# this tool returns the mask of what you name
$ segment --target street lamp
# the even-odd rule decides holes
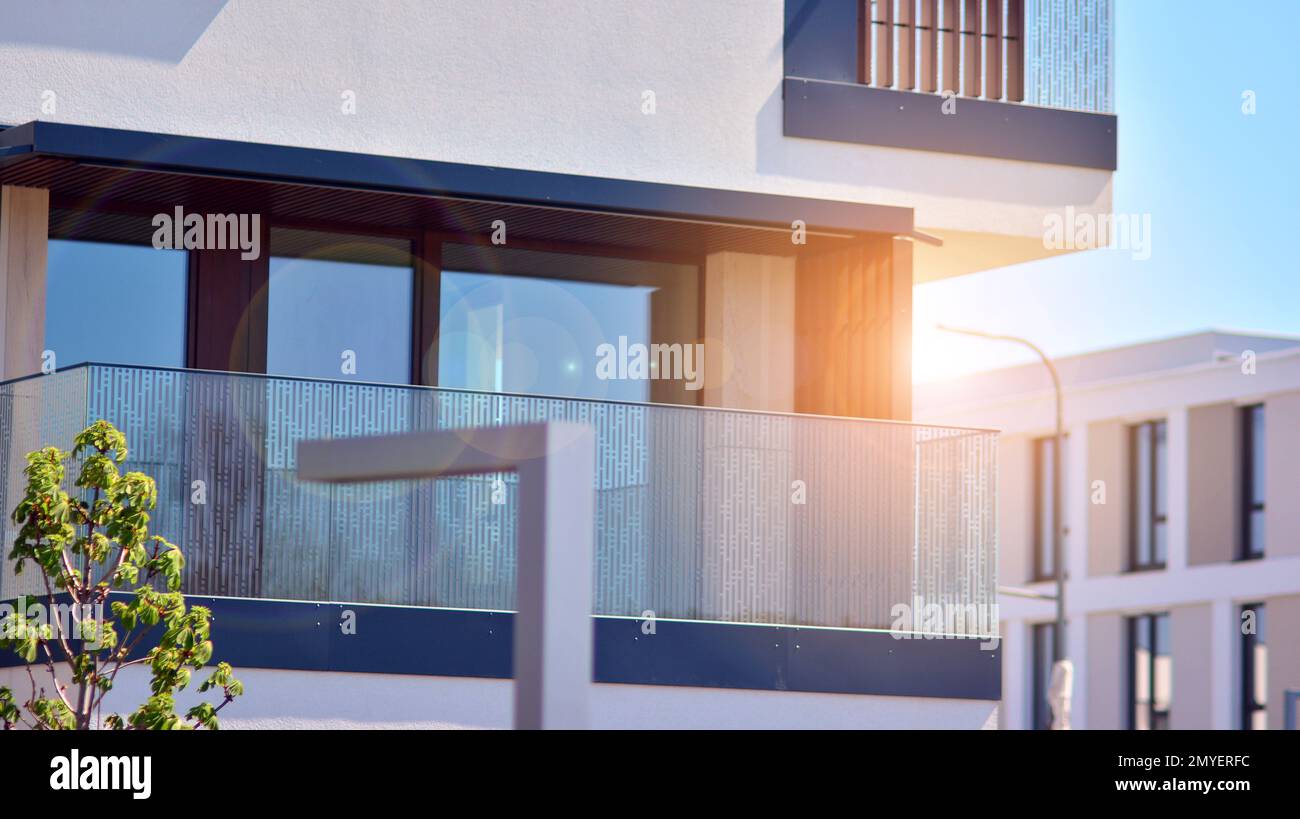
[[[1055,450],[1052,466],[1052,548],[1056,587],[1056,614],[1055,639],[1053,643],[1053,672],[1052,687],[1054,695],[1054,728],[1068,728],[1068,718],[1072,669],[1062,666],[1066,659],[1065,606],[1061,477],[1061,466],[1064,450],[1063,397],[1059,375],[1054,364],[1041,348],[1026,339],[1014,336],[954,327],[940,324],[937,329],[948,332],[992,340],[1017,343],[1030,349],[1039,357],[1050,374],[1055,394]]]

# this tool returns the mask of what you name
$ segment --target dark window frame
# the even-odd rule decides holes
[[[1253,536],[1252,517],[1255,512],[1265,512],[1265,500],[1261,497],[1257,500],[1254,476],[1256,465],[1256,445],[1265,441],[1256,441],[1255,420],[1257,415],[1264,420],[1264,404],[1259,403],[1240,407],[1241,441],[1242,450],[1241,463],[1240,543],[1237,560],[1250,560],[1261,559],[1265,555],[1267,531],[1259,544]]]
[[[192,369],[209,369],[266,373],[266,302],[269,279],[270,230],[280,228],[404,239],[410,242],[413,273],[411,331],[412,346],[410,384],[437,387],[438,339],[441,304],[442,247],[446,243],[491,245],[490,231],[470,233],[399,227],[376,227],[335,220],[298,219],[264,214],[261,223],[261,253],[258,259],[236,262],[229,258],[230,251],[188,250],[188,273],[186,285],[185,346],[184,367]],[[637,248],[614,245],[522,239],[511,237],[508,247],[598,257],[608,257],[693,265],[699,270],[697,321],[700,339],[704,338],[704,285],[707,254],[701,251],[669,248]],[[170,211],[176,203],[165,206],[109,201],[88,205],[84,201],[54,197],[49,207],[63,211],[118,214],[147,220],[159,212]],[[213,341],[204,333],[214,318],[237,325],[242,336],[225,367],[213,367],[202,349]],[[235,300],[228,306],[231,315],[216,316],[205,311],[213,305],[205,296],[200,276],[206,270],[234,277]],[[221,209],[209,206],[193,207],[182,202],[188,211],[204,213]],[[223,335],[218,346],[230,346]]]
[[[1032,670],[1032,686],[1031,727],[1035,730],[1047,730],[1051,728],[1052,716],[1049,696],[1053,663],[1052,652],[1057,638],[1055,622],[1032,624],[1031,629],[1032,650],[1031,654]]]
[[[410,384],[438,387],[438,352],[441,311],[441,284],[443,247],[447,244],[483,245],[493,246],[490,232],[471,233],[399,228],[375,228],[342,222],[277,217],[263,223],[265,252],[261,256],[269,267],[269,233],[274,228],[342,233],[404,239],[411,243],[413,279],[412,345]],[[700,287],[698,314],[699,333],[702,339],[704,318],[703,285],[706,258],[705,254],[669,249],[647,249],[598,244],[533,240],[522,238],[510,238],[506,247],[596,257],[622,258],[696,266],[699,271]],[[598,277],[573,277],[577,280],[600,283],[607,281]]]
[[[1139,638],[1144,630],[1148,646],[1146,676],[1149,688],[1145,702],[1147,730],[1169,730],[1172,710],[1172,678],[1171,683],[1171,700],[1167,709],[1157,709],[1155,693],[1156,663],[1161,654],[1158,649],[1158,633],[1161,620],[1168,622],[1169,612],[1159,612],[1136,615],[1126,618],[1127,632],[1127,656],[1128,672],[1127,677],[1128,729],[1138,731],[1138,702],[1139,688]],[[1172,663],[1172,646],[1168,646],[1168,655]]]
[[[1166,499],[1164,504],[1160,503],[1161,495],[1167,493],[1168,485],[1162,486],[1159,480],[1161,454],[1157,443],[1162,433],[1165,441],[1164,458],[1168,455],[1168,428],[1166,419],[1155,419],[1129,426],[1129,527],[1128,572],[1157,571],[1164,570],[1167,565],[1167,553],[1157,560],[1157,528],[1162,525],[1168,530],[1168,516]],[[1146,436],[1149,455],[1146,473],[1142,474],[1138,454],[1142,436]],[[1148,494],[1149,513],[1146,520],[1141,520],[1140,494],[1144,489]],[[1140,547],[1143,529],[1147,539],[1149,558],[1143,560]],[[1164,472],[1168,483],[1167,460]]]
[[[1253,718],[1256,713],[1262,712],[1267,713],[1267,700],[1262,702],[1255,699],[1256,679],[1255,649],[1257,645],[1263,645],[1267,650],[1267,635],[1262,633],[1264,621],[1265,603],[1260,602],[1244,604],[1240,607],[1238,622],[1240,627],[1245,612],[1255,612],[1256,632],[1249,635],[1243,631],[1240,638],[1241,663],[1240,690],[1240,717],[1242,730],[1252,730]]]

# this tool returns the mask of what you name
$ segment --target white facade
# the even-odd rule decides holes
[[[0,125],[46,121],[860,202],[915,208],[917,228],[946,240],[943,249],[918,244],[914,261],[917,281],[1047,256],[1042,240],[1045,216],[1071,206],[1080,214],[1110,211],[1111,171],[784,137],[782,128],[783,0],[665,0],[651,4],[624,0],[477,0],[473,2],[260,2],[216,0],[179,4],[158,0],[118,4],[56,2],[7,6],[0,38]]]
[[[1066,453],[1063,478],[1068,654],[1075,665],[1073,724],[1083,729],[1128,727],[1128,652],[1124,617],[1167,612],[1171,617],[1173,678],[1171,728],[1241,728],[1241,605],[1264,603],[1267,617],[1267,717],[1269,728],[1281,728],[1284,690],[1300,690],[1300,649],[1292,636],[1300,626],[1300,401],[1300,339],[1209,332],[1058,360],[1065,387]],[[916,420],[1002,429],[999,454],[999,558],[1000,584],[1052,595],[1054,583],[1033,581],[1033,441],[1053,435],[1053,398],[1043,367],[1033,364],[915,388]],[[1126,569],[1129,488],[1124,427],[1159,418],[1167,423],[1167,561],[1163,570],[1133,572]],[[1054,620],[1053,602],[1004,595],[998,600],[1006,639],[1001,725],[1013,729],[1030,727],[1033,713],[1032,625]],[[1265,421],[1265,557],[1253,560],[1236,560],[1241,439],[1233,425],[1236,408],[1262,403]]]
[[[1111,170],[785,136],[783,117],[785,0],[564,0],[386,0],[376,3],[234,0],[133,0],[111,4],[59,0],[40,4],[5,4],[0,14],[0,126],[37,121],[649,182],[728,190],[903,207],[913,210],[915,229],[943,240],[942,247],[881,234],[872,267],[837,260],[874,291],[909,294],[911,283],[1042,258],[1047,216],[1110,212]],[[700,323],[714,368],[702,392],[706,406],[782,411],[798,410],[799,367],[796,263],[793,258],[723,250],[703,258]],[[591,714],[596,727],[987,727],[998,712],[996,702],[667,686],[597,685]],[[344,725],[503,726],[509,722],[509,683],[502,680],[239,669],[252,695],[230,709],[230,726]],[[44,314],[50,212],[60,206],[57,184],[5,185],[0,225],[0,322],[0,379],[31,375],[46,348]],[[829,297],[824,308],[839,326],[805,347],[848,351],[819,361],[858,374],[868,329],[892,334],[868,381],[896,380],[907,395],[910,298],[885,297],[846,316]],[[186,156],[133,156],[149,172],[182,175]],[[907,418],[906,403],[891,393],[891,418]],[[76,201],[76,208],[94,211],[98,203]],[[677,322],[695,331],[694,314]],[[857,410],[800,410],[865,415]],[[875,398],[887,391],[852,388]]]

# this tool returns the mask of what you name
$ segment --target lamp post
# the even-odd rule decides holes
[[[518,729],[581,729],[589,726],[588,702],[592,676],[592,642],[591,599],[593,562],[595,437],[590,427],[564,422],[544,423],[298,442],[298,480],[334,483],[369,482],[514,472],[518,478],[518,531],[515,614],[513,624],[514,725]]]
[[[1065,586],[1064,582],[1061,471],[1064,448],[1063,397],[1059,375],[1054,364],[1041,348],[1024,338],[938,324],[937,329],[948,332],[992,340],[1017,343],[1030,349],[1038,356],[1050,374],[1055,394],[1055,423],[1054,456],[1052,460],[1052,550],[1056,589],[1055,599],[1056,609],[1055,638],[1053,642],[1053,674],[1052,685],[1055,713],[1054,728],[1068,728],[1068,719],[1072,669],[1061,666],[1066,660],[1065,605]]]

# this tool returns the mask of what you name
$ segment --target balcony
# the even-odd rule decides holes
[[[22,485],[23,453],[49,444],[68,448],[75,433],[97,418],[107,419],[126,433],[131,450],[124,468],[154,475],[160,491],[151,529],[181,546],[187,558],[185,593],[214,610],[220,658],[248,667],[509,678],[515,565],[514,475],[340,486],[299,482],[294,457],[298,440],[565,420],[590,424],[596,431],[595,680],[602,682],[998,699],[1000,652],[982,651],[980,637],[996,634],[995,434],[987,431],[841,418],[517,395],[215,372],[88,364],[0,384],[0,440],[5,441],[0,505],[10,510]],[[44,592],[37,575],[13,576],[7,564],[0,578],[0,600]],[[365,640],[339,635],[338,617],[360,611]],[[891,627],[968,639],[892,640]],[[411,634],[439,649],[411,651]],[[659,636],[646,641],[642,627],[651,616]],[[6,519],[3,538],[10,543],[17,533]]]
[[[348,487],[300,483],[295,476],[295,444],[305,438],[340,437],[562,420],[590,424],[597,432],[596,615],[728,622],[885,629],[898,617],[890,609],[915,599],[950,606],[990,607],[995,599],[994,433],[851,419],[569,399],[223,373],[88,364],[0,385],[0,437],[8,442],[1,502],[6,511],[16,503],[24,452],[46,445],[69,446],[74,434],[93,420],[106,418],[125,432],[132,450],[124,468],[155,475],[160,493],[152,528],[180,545],[188,557],[187,594],[510,611],[515,589],[513,474]],[[4,575],[0,598],[41,591],[36,577]],[[965,623],[953,633],[979,635],[976,623]],[[16,535],[7,522],[6,543]]]
[[[1111,170],[1116,168],[1116,120],[1113,114],[1113,10],[1111,0],[787,0],[785,32],[784,133],[788,136]]]
[[[873,87],[937,94],[947,91],[960,97],[1113,114],[1111,35],[1112,15],[1110,0],[866,0],[861,13],[862,38],[860,82]]]

